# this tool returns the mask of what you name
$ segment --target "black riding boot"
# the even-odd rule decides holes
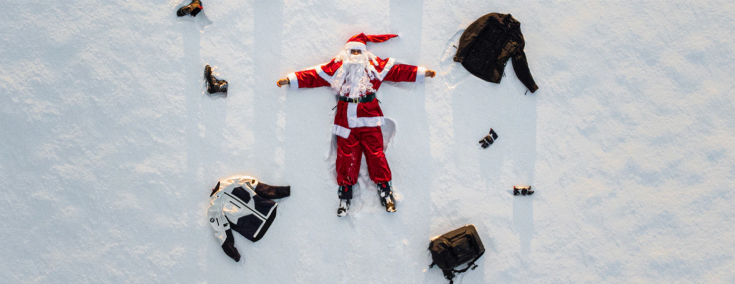
[[[219,80],[212,75],[212,69],[208,64],[205,67],[205,73],[204,73],[207,84],[207,91],[212,94],[219,92],[227,93],[228,86],[228,82],[225,80]]]
[[[337,213],[338,217],[342,217],[346,215],[351,203],[353,187],[352,185],[347,185],[349,186],[340,186],[338,190],[338,195],[340,199],[340,204]]]
[[[203,7],[200,0],[192,0],[192,2],[188,5],[181,8],[177,11],[177,15],[178,17],[182,17],[186,15],[190,15],[194,17],[203,9]]]

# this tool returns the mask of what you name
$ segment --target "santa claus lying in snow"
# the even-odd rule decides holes
[[[435,72],[426,68],[396,63],[394,58],[381,59],[366,50],[366,42],[383,42],[398,35],[366,35],[361,33],[349,39],[344,49],[330,62],[287,75],[287,78],[277,81],[278,86],[290,85],[290,89],[325,87],[330,87],[338,94],[338,103],[332,132],[337,136],[337,151],[336,166],[340,203],[337,216],[346,216],[352,197],[352,188],[357,182],[362,154],[366,157],[370,179],[377,184],[378,193],[387,212],[396,212],[391,183],[391,172],[383,150],[383,139],[381,128],[385,123],[383,114],[375,95],[383,81],[396,82],[423,82],[425,77],[435,77]]]

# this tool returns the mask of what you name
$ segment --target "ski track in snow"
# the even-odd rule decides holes
[[[458,277],[456,283],[735,283],[735,193],[735,101],[733,96],[735,5],[726,1],[616,1],[538,2],[382,0],[372,1],[204,1],[204,11],[195,18],[174,16],[182,0],[160,3],[85,1],[32,2],[12,1],[0,13],[6,24],[0,35],[0,151],[0,216],[4,220],[0,236],[0,274],[6,283],[403,283],[446,283],[439,268],[429,269],[428,239],[468,223],[476,224],[487,250],[475,270]],[[395,121],[397,131],[386,153],[393,172],[398,213],[384,213],[368,175],[361,174],[352,215],[336,218],[337,190],[328,158],[334,99],[329,88],[293,91],[275,87],[276,80],[291,72],[331,60],[350,36],[359,33],[398,33],[401,37],[367,47],[376,55],[426,67],[439,73],[424,84],[388,84],[378,92],[385,115]],[[236,246],[244,258],[237,264],[222,252],[205,217],[209,191],[219,179],[238,174],[252,175],[268,184],[292,186],[292,196],[281,200],[277,219],[264,239],[254,244],[236,234]],[[530,69],[540,89],[528,95],[508,63],[501,85],[488,83],[473,76],[452,60],[459,35],[473,20],[489,12],[510,13],[522,23]],[[212,64],[216,75],[231,82],[228,97],[205,95],[203,65]],[[532,184],[537,193],[529,197],[512,197],[513,184]],[[493,127],[500,137],[486,150],[476,143]]]

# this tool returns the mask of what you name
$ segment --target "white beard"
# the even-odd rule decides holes
[[[375,92],[371,80],[375,78],[376,73],[375,69],[370,63],[373,59],[370,53],[364,52],[359,55],[352,55],[346,52],[350,51],[343,51],[337,57],[338,61],[342,61],[342,66],[336,72],[331,87],[342,96],[350,94],[350,97],[355,97],[362,96],[370,92]]]

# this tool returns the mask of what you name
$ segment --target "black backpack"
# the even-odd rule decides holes
[[[432,257],[433,262],[429,267],[436,265],[442,270],[446,279],[452,283],[456,273],[461,273],[466,272],[470,268],[474,270],[477,266],[475,263],[483,254],[485,250],[474,225],[470,224],[454,230],[448,233],[436,237],[431,240],[429,247]],[[464,263],[468,263],[466,268],[459,270],[454,269]]]

